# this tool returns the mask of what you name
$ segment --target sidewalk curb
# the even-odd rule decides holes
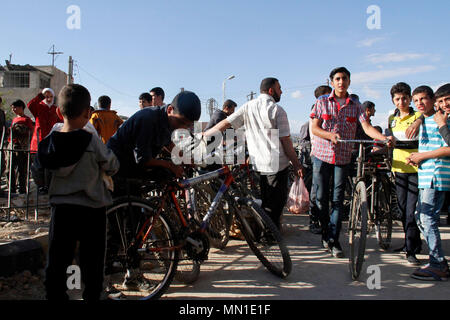
[[[48,234],[38,236],[27,239],[12,241],[12,242],[0,245],[0,277],[8,277],[20,272],[27,270],[33,273],[35,273],[43,267],[46,259],[45,257],[48,246]]]

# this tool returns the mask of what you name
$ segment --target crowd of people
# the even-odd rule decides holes
[[[92,110],[90,92],[81,85],[73,84],[64,87],[58,95],[58,108],[55,104],[55,93],[49,88],[45,89],[27,104],[36,121],[24,116],[25,102],[18,100],[10,106],[16,115],[11,126],[11,143],[19,143],[18,134],[12,130],[17,124],[32,132],[30,148],[34,159],[32,170],[34,180],[39,187],[48,189],[52,215],[49,236],[49,246],[45,285],[48,299],[68,299],[66,291],[66,270],[74,258],[76,243],[80,242],[80,266],[85,287],[83,299],[98,300],[104,290],[106,238],[106,208],[112,204],[113,197],[131,193],[139,196],[139,187],[124,190],[124,179],[152,175],[147,169],[158,167],[167,169],[177,177],[183,177],[183,167],[157,156],[164,150],[170,151],[174,146],[171,137],[175,129],[190,129],[201,116],[201,104],[197,94],[183,90],[168,104],[164,103],[164,89],[157,87],[139,96],[139,110],[124,122],[111,108],[111,99],[107,96],[98,97],[98,110]],[[421,264],[416,255],[422,251],[421,233],[429,248],[429,264],[414,271],[412,277],[423,280],[446,280],[450,273],[442,248],[439,227],[439,214],[446,192],[450,190],[450,156],[448,118],[450,111],[450,84],[443,85],[435,93],[429,86],[421,86],[413,90],[405,83],[399,82],[390,89],[395,113],[387,119],[388,127],[386,134],[379,128],[373,126],[370,119],[375,113],[375,104],[369,101],[361,104],[357,95],[348,94],[352,76],[345,67],[332,69],[330,76],[331,87],[321,86],[315,91],[316,101],[311,110],[310,120],[302,130],[310,138],[310,149],[301,149],[311,157],[313,175],[310,196],[310,213],[312,224],[321,235],[321,244],[336,258],[344,258],[344,253],[340,243],[345,185],[352,159],[352,145],[340,143],[341,139],[347,140],[356,138],[386,140],[389,147],[394,147],[392,167],[405,235],[405,244],[399,251],[405,252],[409,263],[416,265]],[[232,99],[224,102],[223,109],[214,113],[203,135],[206,139],[230,128],[244,128],[249,157],[260,178],[262,206],[277,227],[281,228],[283,210],[287,200],[289,165],[293,166],[295,175],[302,178],[304,169],[293,145],[287,112],[279,105],[282,95],[281,82],[274,77],[261,80],[259,96],[239,107]],[[19,170],[19,192],[25,192],[23,181],[23,158],[17,155],[12,158]],[[123,285],[140,287],[139,275],[129,274]],[[413,101],[417,111],[410,105]]]

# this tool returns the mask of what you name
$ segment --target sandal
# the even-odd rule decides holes
[[[412,278],[420,280],[429,281],[447,281],[449,276],[448,271],[443,271],[437,268],[434,268],[428,265],[424,267],[417,269],[411,276]]]

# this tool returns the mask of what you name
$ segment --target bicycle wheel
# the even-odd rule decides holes
[[[356,185],[353,196],[349,226],[349,241],[350,251],[349,262],[350,272],[353,280],[356,280],[360,274],[364,260],[366,239],[367,235],[367,221],[368,217],[367,198],[366,187],[364,181],[359,181]]]
[[[151,203],[140,199],[124,197],[117,200],[107,212],[108,224],[108,236],[105,278],[109,291],[115,292],[114,297],[118,299],[158,299],[168,289],[176,272],[178,259],[178,250],[173,249],[176,244],[174,230],[169,220],[163,215],[156,216]],[[145,221],[150,223],[151,228],[146,241],[142,246],[137,246],[134,240],[141,225]],[[130,227],[136,225],[136,228]]]
[[[285,278],[290,274],[292,267],[292,263],[289,252],[282,239],[280,232],[271,219],[264,211],[261,207],[256,204],[255,201],[247,198],[241,198],[237,200],[238,207],[236,211],[236,216],[242,232],[249,246],[256,256],[269,271],[281,278]]]
[[[198,278],[200,273],[200,268],[201,263],[193,258],[186,249],[186,246],[184,246],[180,249],[179,254],[177,269],[175,275],[175,279],[180,282],[186,284],[191,284],[195,282]],[[175,233],[179,235],[183,234],[182,224],[175,209],[172,204],[169,204],[170,211],[167,207],[163,208],[163,213],[164,211],[166,217],[168,217]],[[159,206],[160,197],[151,197],[147,199],[151,204],[154,208]],[[185,202],[180,196],[179,203],[181,206],[185,206]]]
[[[387,178],[381,177],[377,187],[377,199],[375,211],[375,229],[378,242],[379,246],[384,250],[386,250],[390,247],[392,235],[392,216],[390,202],[391,204],[391,188]]]
[[[229,233],[231,225],[231,220],[225,212],[224,205],[223,207],[222,203],[217,206],[217,210],[210,220],[207,231],[211,246],[218,249],[223,250],[226,246],[229,240]],[[216,195],[215,188],[210,185],[212,184],[200,184],[194,187],[197,208],[196,213],[196,219],[201,223]]]

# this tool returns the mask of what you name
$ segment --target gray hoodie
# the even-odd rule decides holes
[[[104,173],[109,176],[113,175],[119,170],[119,163],[114,153],[105,146],[99,138],[81,129],[74,131],[65,133],[54,131],[39,144],[38,153],[35,159],[32,169],[33,176],[36,184],[40,186],[44,185],[44,170],[48,169],[51,173],[51,178],[49,188],[49,197],[51,205],[64,204],[72,204],[95,208],[103,207],[112,204],[112,197],[103,180]]]

